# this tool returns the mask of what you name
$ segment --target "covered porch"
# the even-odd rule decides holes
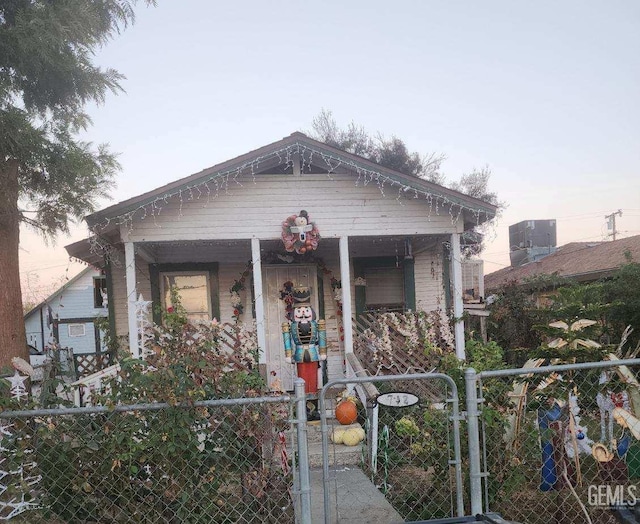
[[[83,241],[68,247],[70,254],[83,259],[93,257],[96,265],[102,257],[107,269],[111,299],[109,303],[113,330],[120,335],[128,335],[130,353],[137,358],[141,356],[140,324],[136,315],[136,303],[140,296],[153,302],[150,310],[156,323],[161,322],[161,313],[170,307],[170,288],[176,286],[189,316],[194,319],[215,319],[224,323],[255,323],[260,369],[268,384],[276,389],[292,390],[295,367],[285,362],[281,326],[286,320],[286,304],[282,297],[287,283],[312,288],[311,302],[319,318],[326,319],[328,350],[327,364],[320,380],[345,377],[348,353],[353,353],[357,319],[373,311],[403,312],[421,310],[450,309],[457,320],[463,315],[460,245],[460,234],[427,235],[382,235],[323,237],[315,251],[302,255],[286,252],[280,239],[176,240],[146,242],[121,241],[119,235],[102,239],[101,250]],[[464,358],[464,330],[460,319],[455,328],[455,347],[458,358]]]

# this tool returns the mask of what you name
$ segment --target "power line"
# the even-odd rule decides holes
[[[57,268],[62,267],[66,267],[68,263],[63,263],[65,264],[60,264],[52,266],[42,267],[38,267],[31,269],[26,269],[20,272],[20,274],[24,274],[29,273],[40,271]]]

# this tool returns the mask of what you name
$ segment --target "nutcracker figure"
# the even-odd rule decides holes
[[[326,360],[327,354],[325,320],[316,321],[316,314],[309,303],[299,303],[294,307],[293,316],[293,321],[283,323],[282,328],[286,361],[288,363],[295,363],[297,368],[297,375],[305,380],[305,393],[310,394],[317,393],[318,387],[317,373],[320,361]]]

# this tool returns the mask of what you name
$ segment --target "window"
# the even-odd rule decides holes
[[[84,337],[85,335],[85,324],[81,324],[77,323],[79,324],[68,324],[68,333],[69,337]]]
[[[394,256],[382,256],[378,257],[365,257],[353,259],[355,291],[355,309],[357,318],[369,311],[394,312],[415,311],[416,306],[415,291],[415,270],[413,257],[406,257],[401,260]]]
[[[364,277],[366,282],[365,293],[365,305],[367,311],[403,311],[405,303],[404,286],[404,276],[402,267],[388,267],[380,268],[372,267],[364,269]]]
[[[108,306],[106,277],[94,277],[93,281],[94,299],[94,308],[105,308]]]
[[[201,320],[208,320],[212,318],[209,272],[185,271],[183,272],[166,272],[160,273],[161,302],[164,312],[174,305],[171,300],[171,289],[175,290],[179,296],[181,305],[186,311],[188,319],[192,321]]]
[[[219,287],[218,278],[218,264],[214,262],[208,263],[189,263],[174,263],[150,264],[149,269],[153,306],[153,321],[157,324],[162,324],[162,312],[166,312],[168,307],[171,307],[171,287],[175,288],[181,298],[181,305],[186,309],[189,319],[193,320],[202,319],[209,320],[213,318],[220,318]]]

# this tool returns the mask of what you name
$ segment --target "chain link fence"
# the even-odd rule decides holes
[[[477,512],[481,503],[478,499],[482,490],[482,506],[512,520],[529,524],[614,524],[626,505],[633,506],[640,495],[640,421],[640,385],[635,378],[640,366],[640,360],[538,367],[543,361],[530,360],[523,369],[481,372],[477,374],[467,371],[467,395],[476,385],[479,410],[479,443],[476,469],[471,455],[471,490],[472,506]],[[473,434],[474,392],[468,398],[469,431]]]
[[[4,412],[0,414],[0,519],[21,522],[57,522],[232,523],[294,522],[295,506],[291,422],[293,418],[293,403],[285,396],[203,401],[189,407],[161,404]]]
[[[495,512],[511,522],[531,524],[615,524],[640,495],[640,385],[636,380],[640,359],[537,367],[543,362],[531,360],[524,369],[465,372],[466,424],[461,424],[458,389],[453,378],[438,373],[349,378],[329,382],[319,394],[320,423],[306,422],[307,401],[302,381],[297,381],[295,396],[241,398],[195,402],[190,405],[147,404],[0,412],[0,520],[19,522],[85,523],[148,522],[190,523],[335,522],[470,521],[464,516]],[[334,419],[336,394],[346,391],[361,399],[354,420],[344,426]]]
[[[332,403],[326,396],[337,387],[355,386],[354,395],[359,395],[361,406],[357,420],[348,425],[342,425],[327,413],[322,417],[324,444],[325,515],[333,516],[324,522],[349,522],[349,516],[370,514],[369,522],[403,522],[462,516],[463,510],[462,468],[457,390],[454,382],[447,376],[438,374],[415,374],[409,375],[349,379],[333,381],[326,385],[321,396],[321,411]],[[361,433],[362,441],[358,443],[357,432]]]

